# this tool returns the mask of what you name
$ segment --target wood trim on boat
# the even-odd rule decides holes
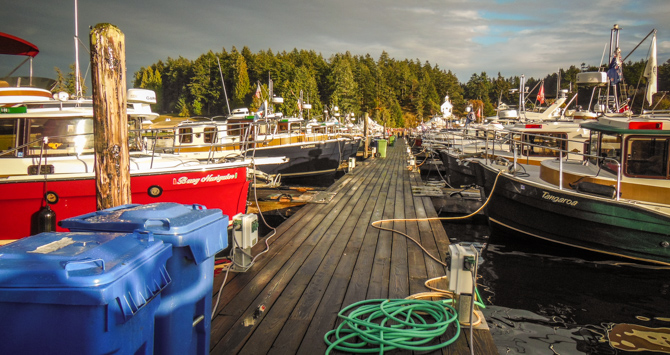
[[[667,204],[670,199],[670,188],[663,186],[658,186],[650,185],[644,182],[638,183],[629,182],[625,180],[621,182],[621,198],[662,204]],[[578,180],[608,186],[615,186],[617,182],[612,180],[598,177],[594,177],[563,171],[563,188],[572,189],[569,184],[573,184]],[[543,165],[540,165],[540,178],[547,183],[557,186],[559,185],[559,171]]]

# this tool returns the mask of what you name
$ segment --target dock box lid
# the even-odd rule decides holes
[[[194,260],[199,263],[224,249],[227,245],[228,216],[222,214],[221,209],[210,209],[198,204],[188,205],[173,203],[153,203],[151,204],[129,204],[115,207],[67,219],[61,221],[59,225],[72,231],[90,231],[123,232],[129,233],[136,230],[145,231],[151,231],[155,237],[173,245],[173,247],[187,247],[191,250]]]
[[[130,316],[164,289],[170,281],[165,266],[172,253],[170,245],[152,237],[150,233],[126,233],[72,232],[68,233],[48,232],[24,238],[0,247],[0,302],[40,303],[74,305],[96,305],[119,304],[125,314]]]

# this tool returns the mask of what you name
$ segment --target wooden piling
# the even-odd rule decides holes
[[[364,118],[364,158],[367,159],[368,157],[369,141],[368,122],[368,117],[369,117],[367,113],[365,113]]]
[[[116,26],[109,24],[98,24],[91,30],[90,36],[94,122],[96,190],[97,196],[97,206],[98,210],[131,203],[127,124],[126,91],[125,36]]]

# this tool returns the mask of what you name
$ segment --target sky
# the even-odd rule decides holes
[[[614,23],[620,26],[620,46],[625,57],[653,29],[657,30],[658,64],[665,63],[670,57],[670,0],[473,0],[188,0],[78,0],[79,39],[88,49],[90,28],[100,23],[111,23],[125,34],[127,76],[130,84],[134,73],[161,60],[182,57],[193,60],[210,50],[216,53],[246,46],[253,52],[271,49],[274,53],[296,49],[313,50],[327,58],[334,54],[348,51],[354,55],[370,55],[377,60],[384,51],[397,60],[411,59],[436,65],[455,74],[461,83],[467,82],[472,75],[484,72],[495,78],[499,73],[504,77],[521,76],[540,78],[573,65],[600,65]],[[34,43],[41,50],[33,62],[33,75],[55,78],[54,66],[66,73],[75,61],[75,0],[22,0],[3,5],[5,15],[0,23],[0,31]],[[5,76],[21,62],[22,58],[0,55],[0,75]],[[647,58],[650,43],[647,39],[628,59],[634,61]],[[85,75],[90,81],[89,56],[85,47],[80,47],[80,64]],[[28,75],[28,66],[24,65],[14,75]]]

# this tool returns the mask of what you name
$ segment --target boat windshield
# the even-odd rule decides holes
[[[543,133],[539,135],[529,134],[524,134],[522,139],[522,154],[525,156],[550,157],[556,157],[560,156],[560,151],[567,151],[567,133]],[[524,143],[531,143],[529,144],[523,144]]]
[[[611,134],[593,131],[591,132],[590,153],[592,155],[610,159],[606,160],[602,159],[599,163],[595,157],[589,157],[590,162],[594,164],[598,164],[603,168],[615,174],[617,173],[617,165],[611,158],[621,163],[622,138],[620,134]]]
[[[670,142],[670,138],[660,137],[634,137],[626,138],[626,153],[625,174],[629,176],[651,178],[659,178],[668,179],[668,163]]]
[[[39,156],[41,152],[50,155],[69,155],[87,153],[93,152],[94,145],[93,132],[93,120],[90,118],[69,118],[65,119],[61,118],[56,119],[44,118],[34,118],[27,121],[28,135],[27,141],[30,142],[28,152],[28,156]]]

